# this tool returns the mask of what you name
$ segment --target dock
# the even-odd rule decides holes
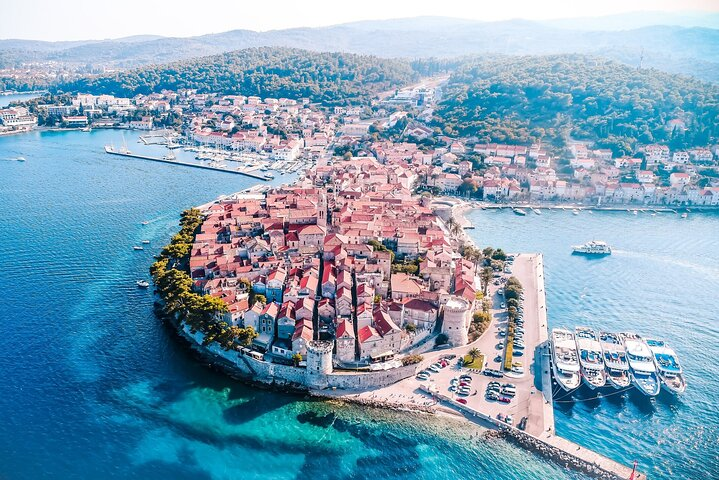
[[[146,160],[168,164],[174,165],[178,165],[195,168],[242,175],[264,181],[269,181],[273,179],[263,175],[262,175],[242,170],[235,170],[185,162],[177,160],[172,160],[144,155],[134,154],[129,152],[125,153],[116,151],[106,148],[105,151],[109,154],[124,157]]]
[[[500,431],[511,442],[561,465],[573,468],[595,478],[617,480],[628,480],[633,468],[564,438],[555,431],[555,425],[550,358],[548,319],[545,292],[543,255],[522,253],[515,256],[511,272],[522,284],[525,298],[523,304],[525,354],[514,357],[514,361],[521,362],[524,372],[520,374],[508,372],[500,379],[484,375],[477,369],[470,370],[449,365],[435,373],[425,382],[411,377],[384,388],[367,391],[345,392],[332,392],[338,397],[353,400],[379,402],[400,407],[430,406],[438,412],[453,412],[483,427]],[[452,353],[459,359],[473,348],[479,349],[485,356],[485,368],[502,370],[502,351],[497,346],[507,341],[498,332],[507,328],[508,319],[506,308],[500,307],[506,298],[498,293],[499,286],[491,284],[487,296],[492,300],[491,323],[485,332],[476,340],[466,345],[448,349],[424,352],[421,369]],[[496,381],[514,383],[517,395],[507,404],[487,399],[484,394],[489,381]],[[471,387],[476,393],[461,397],[449,391],[450,381],[462,374],[472,377]],[[497,417],[509,415],[514,418],[511,425]],[[637,471],[634,480],[646,480],[646,475]],[[517,428],[523,416],[527,418],[524,430]]]

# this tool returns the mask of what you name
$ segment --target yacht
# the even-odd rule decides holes
[[[19,156],[14,159],[19,162],[24,162],[26,161],[25,157],[21,156]]]
[[[572,210],[573,215],[579,215],[579,210],[575,209]]]
[[[602,350],[605,367],[607,375],[607,382],[616,389],[623,389],[628,388],[631,384],[628,360],[625,347],[620,336],[615,333],[600,331],[599,339]]]
[[[551,342],[552,356],[552,366],[555,379],[562,389],[568,392],[572,391],[579,387],[580,383],[580,368],[574,334],[568,330],[556,328],[552,330]]]
[[[526,211],[520,208],[513,208],[513,212],[517,215],[521,216],[525,216],[527,215]]]
[[[653,354],[642,338],[636,334],[632,333],[623,333],[622,336],[627,353],[628,361],[632,375],[632,384],[639,390],[646,395],[651,396],[657,396],[660,390],[660,382],[653,359]]]
[[[594,330],[587,327],[575,327],[575,338],[578,351],[582,377],[585,384],[591,389],[601,388],[605,386],[606,382],[606,375],[600,343]]]
[[[541,215],[541,210],[540,210],[537,208],[531,208],[532,212],[536,214],[537,215]]]
[[[602,241],[595,241],[593,240],[582,245],[577,245],[573,246],[573,253],[581,254],[596,255],[611,255],[611,248],[606,242]]]
[[[150,283],[144,280],[138,280],[136,283],[136,285],[140,288],[148,288]]]
[[[647,339],[646,343],[653,355],[655,365],[656,365],[662,388],[673,394],[682,394],[686,389],[686,384],[678,358],[674,350],[663,341],[654,339]]]

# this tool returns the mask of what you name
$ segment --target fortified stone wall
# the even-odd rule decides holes
[[[256,359],[233,350],[225,351],[216,342],[201,348],[203,336],[199,331],[193,335],[185,325],[180,331],[186,338],[208,353],[226,361],[235,373],[243,377],[266,384],[285,385],[303,389],[313,388],[360,389],[380,388],[391,384],[414,375],[419,367],[417,364],[386,370],[367,372],[334,372],[309,375],[306,368],[297,367],[272,363]]]

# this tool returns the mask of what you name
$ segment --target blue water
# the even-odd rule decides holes
[[[198,363],[152,313],[152,293],[135,288],[135,280],[146,277],[153,256],[174,232],[180,210],[253,185],[254,180],[232,175],[109,156],[103,153],[105,143],[122,144],[122,133],[113,131],[22,134],[0,139],[0,269],[4,272],[0,323],[0,479],[242,479],[427,478],[573,479],[582,477],[500,441],[478,441],[479,428],[446,420],[347,406],[337,406],[301,397],[246,387]],[[133,251],[131,247],[146,238],[152,242],[144,252]],[[128,148],[141,151],[134,135],[126,133]],[[25,163],[5,160],[20,156],[27,158]]]
[[[37,94],[28,93],[26,94],[18,94],[4,95],[0,95],[0,108],[4,107],[8,105],[12,102],[29,100],[38,96]]]
[[[653,478],[719,478],[719,412],[716,403],[719,381],[717,354],[719,347],[719,213],[690,213],[687,219],[669,213],[633,215],[627,212],[584,212],[575,216],[570,211],[544,210],[542,215],[517,216],[510,211],[477,210],[467,216],[477,229],[469,231],[479,245],[501,247],[509,251],[542,252],[544,256],[549,327],[586,325],[611,331],[631,331],[668,340],[680,357],[688,383],[687,393],[677,400],[664,392],[654,400],[635,393],[596,398],[597,393],[581,390],[570,398],[560,393],[555,404],[556,429],[559,434],[627,464],[637,459],[642,470]],[[593,239],[605,240],[614,247],[613,255],[601,258],[590,258],[571,254],[571,245],[583,243]]]

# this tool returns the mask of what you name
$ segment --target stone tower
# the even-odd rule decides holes
[[[318,206],[318,214],[317,223],[319,226],[326,227],[327,225],[327,217],[328,205],[326,193],[324,189],[320,195]]]
[[[445,333],[449,338],[449,343],[455,346],[460,346],[468,343],[468,332],[471,321],[472,309],[472,304],[462,297],[454,296],[450,296],[443,308],[444,314],[442,328],[442,333]]]
[[[355,344],[354,325],[348,320],[346,319],[341,321],[338,325],[336,333],[336,357],[338,361],[347,363],[354,362],[355,358]]]
[[[332,355],[333,343],[325,341],[312,341],[307,344],[306,373],[306,382],[308,387],[321,389],[328,387],[328,382],[327,375],[331,373],[333,369],[332,362]]]

